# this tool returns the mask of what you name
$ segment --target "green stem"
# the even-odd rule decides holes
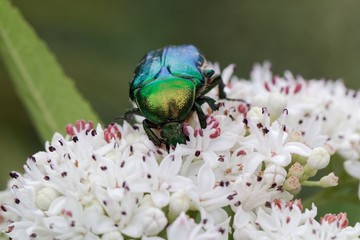
[[[308,186],[312,187],[316,186],[316,187],[320,186],[320,182],[318,181],[306,181],[302,182],[303,187],[304,186]]]

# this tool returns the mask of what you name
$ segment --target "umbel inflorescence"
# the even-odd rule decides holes
[[[105,128],[81,121],[74,126],[68,124],[66,137],[56,133],[51,141],[46,143],[45,150],[29,157],[24,167],[25,174],[11,172],[9,186],[1,195],[1,228],[6,235],[15,239],[196,239],[358,239],[360,235],[360,222],[350,228],[345,213],[331,214],[316,218],[318,208],[304,209],[300,200],[294,199],[293,195],[299,193],[304,185],[327,187],[336,186],[338,179],[332,172],[317,181],[311,181],[318,171],[328,165],[334,152],[345,158],[344,167],[352,177],[360,178],[360,164],[358,160],[360,151],[360,95],[355,91],[346,89],[341,81],[307,80],[287,72],[282,77],[273,75],[268,64],[254,66],[250,80],[240,80],[233,76],[233,65],[228,67],[221,73],[226,85],[225,91],[229,98],[244,100],[238,101],[219,100],[219,111],[212,112],[204,106],[204,110],[207,114],[207,128],[202,130],[196,114],[187,119],[183,130],[189,141],[167,150],[155,146],[148,138],[140,123],[134,128],[125,121],[122,125],[112,124]],[[217,90],[213,89],[208,95],[216,98]],[[220,72],[218,64],[211,67]]]

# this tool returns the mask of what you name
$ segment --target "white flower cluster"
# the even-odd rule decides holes
[[[202,129],[195,114],[186,121],[183,131],[190,140],[186,144],[178,145],[169,151],[156,147],[148,138],[140,124],[135,129],[126,122],[122,125],[113,124],[104,129],[99,124],[95,129],[92,124],[79,121],[76,126],[68,125],[66,138],[56,133],[51,142],[46,144],[44,152],[39,152],[29,157],[24,167],[25,173],[10,172],[12,179],[7,190],[1,194],[0,227],[4,233],[13,239],[131,239],[135,238],[159,240],[210,239],[358,239],[360,235],[360,222],[353,227],[348,226],[346,214],[326,215],[319,221],[315,220],[316,206],[304,211],[299,200],[292,201],[292,194],[298,193],[303,185],[309,184],[309,179],[329,164],[331,154],[338,152],[347,158],[346,162],[357,166],[360,150],[359,97],[352,91],[345,88],[340,82],[308,81],[293,77],[288,71],[283,78],[272,76],[269,64],[255,66],[250,82],[232,77],[233,66],[226,68],[222,73],[228,97],[234,100],[219,100],[220,110],[211,113],[205,105],[204,110],[207,114],[207,129]],[[337,185],[337,177],[331,173],[312,184],[317,186],[328,187]],[[360,170],[350,165],[349,173],[360,179]],[[209,94],[216,97],[216,89]]]

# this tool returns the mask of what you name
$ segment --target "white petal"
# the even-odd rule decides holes
[[[141,179],[139,178],[130,182],[129,185],[130,189],[135,192],[140,193],[150,192],[151,191],[150,182],[145,179]]]
[[[344,162],[344,167],[348,174],[355,178],[360,179],[360,161],[356,160],[348,160]]]
[[[238,137],[238,135],[230,132],[227,132],[223,133],[218,137],[211,141],[209,146],[208,149],[215,152],[220,151],[224,151],[228,150],[233,147]]]
[[[193,220],[183,213],[170,225],[167,230],[167,236],[169,240],[181,240],[188,239],[190,233],[195,224]]]
[[[291,157],[289,153],[287,153],[283,154],[277,155],[271,158],[272,162],[276,164],[284,167],[285,166],[289,165],[291,162]]]
[[[203,152],[202,154],[203,160],[207,163],[208,163],[211,168],[215,168],[219,165],[218,156],[218,155],[213,152]]]
[[[311,149],[305,145],[299,142],[289,142],[284,145],[284,150],[290,152],[290,153],[294,153],[303,156],[309,156]]]
[[[242,208],[243,207],[239,207],[236,212],[234,218],[234,226],[239,229],[243,228],[249,224],[251,217],[251,216],[249,212],[245,212]]]
[[[159,171],[164,179],[168,179],[177,174],[180,170],[182,163],[182,159],[173,155],[168,155],[162,160],[159,167]]]
[[[280,224],[278,221],[278,219],[264,212],[265,211],[261,208],[259,208],[257,215],[258,217],[256,221],[261,227],[263,229],[267,232],[276,232],[278,227]]]
[[[246,156],[246,161],[244,167],[244,173],[254,173],[257,169],[261,163],[261,162],[265,160],[265,156],[261,154],[255,153],[253,153]]]
[[[171,187],[170,191],[172,192],[176,191],[177,192],[183,190],[189,190],[195,187],[195,184],[188,178],[181,176],[177,176],[173,178],[172,179],[170,183]]]
[[[215,184],[215,176],[212,169],[211,169],[209,165],[205,163],[200,169],[197,177],[199,190],[202,193],[212,190]]]
[[[221,75],[225,85],[230,81],[233,74],[236,66],[234,65],[236,64],[231,64],[229,65],[225,68],[223,70]]]

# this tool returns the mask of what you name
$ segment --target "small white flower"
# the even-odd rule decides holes
[[[271,201],[276,198],[289,199],[291,198],[291,195],[283,191],[282,187],[277,187],[276,184],[270,184],[263,180],[262,176],[258,176],[251,174],[243,174],[238,176],[237,180],[233,183],[235,192],[232,196],[233,202],[232,208],[236,211],[235,209],[241,206],[242,209],[247,212],[255,209],[260,206],[265,206],[267,202]]]
[[[193,185],[191,180],[184,177],[178,175],[182,162],[180,155],[167,155],[159,164],[152,153],[150,156],[143,156],[142,167],[142,177],[129,182],[129,186],[136,192],[149,192],[155,205],[160,208],[165,206],[169,203],[170,199],[170,192],[173,192],[181,190],[187,190],[192,189]]]
[[[289,142],[285,124],[274,121],[270,126],[270,117],[265,107],[263,110],[264,122],[254,122],[249,120],[248,125],[250,129],[250,135],[243,140],[242,144],[251,147],[255,150],[247,154],[244,164],[244,172],[253,173],[260,167],[262,163],[269,164],[274,164],[285,167],[291,163],[292,158],[292,154],[297,154],[303,156],[308,156],[311,150],[309,147],[299,142]],[[284,110],[282,122],[288,112]]]
[[[206,162],[200,169],[197,177],[196,186],[196,190],[195,188],[191,195],[191,198],[197,210],[201,212],[202,217],[203,221],[206,216],[206,221],[209,221],[217,223],[221,222],[228,218],[226,211],[221,208],[228,204],[233,194],[230,187],[228,183],[221,184],[217,186],[216,179],[213,171],[210,167]]]
[[[290,236],[296,232],[302,220],[301,214],[301,210],[295,202],[291,207],[287,207],[283,205],[281,206],[272,205],[272,210],[270,214],[265,212],[261,207],[257,213],[257,219],[256,221],[264,232],[271,238],[269,239],[289,239]],[[263,234],[259,234],[259,238],[260,236]]]
[[[209,226],[204,226],[201,224],[196,224],[193,219],[190,218],[183,213],[170,225],[167,230],[167,240],[181,240],[185,239],[192,240],[203,240],[201,239],[214,240],[227,239],[228,236],[227,227],[229,223],[229,219],[225,221],[222,225],[217,226],[215,225]]]
[[[258,227],[255,222],[256,216],[256,214],[252,211],[244,211],[241,206],[236,210],[236,212],[234,218],[233,227],[235,231],[234,232],[234,239],[255,239],[254,234],[257,231]]]

